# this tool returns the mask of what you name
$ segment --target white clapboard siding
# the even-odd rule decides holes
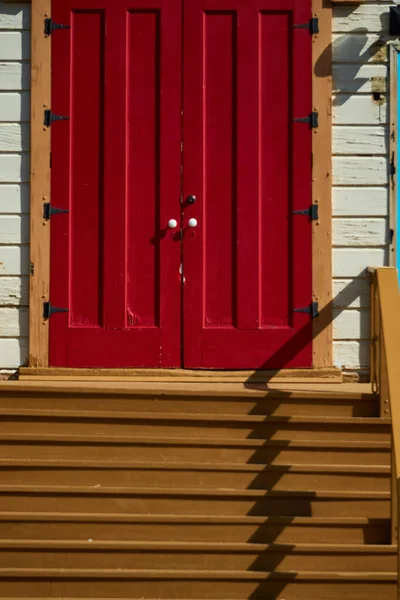
[[[0,62],[0,90],[28,90],[30,87],[30,63],[12,62]]]
[[[0,215],[0,244],[23,244],[29,242],[29,215]]]
[[[380,101],[375,101],[372,95],[356,95],[340,94],[333,97],[332,102],[332,119],[334,125],[383,125],[389,123],[389,107],[387,97],[382,94]]]
[[[388,259],[388,248],[333,248],[333,276],[336,278],[353,278],[367,275],[366,269],[370,266],[377,267],[386,266]]]
[[[374,92],[385,93],[388,88],[388,84],[387,80],[388,74],[388,70],[387,66],[379,64],[334,64],[332,69],[333,81],[333,91],[336,93],[345,93],[349,94],[360,93],[366,93],[371,94]]]
[[[364,278],[346,279],[337,279],[333,281],[333,308],[356,308],[369,309],[370,301],[370,280],[369,276]]]
[[[353,370],[358,370],[369,365],[369,356],[370,346],[369,341],[335,341],[333,344],[333,355],[334,365],[340,369]]]
[[[0,37],[0,61],[7,60],[29,60],[30,56],[30,49],[31,37],[29,31],[2,31]]]
[[[335,340],[357,340],[364,339],[366,340],[370,338],[370,316],[368,311],[355,309],[348,310],[338,309],[334,309],[333,314],[333,336]]]
[[[334,33],[346,33],[351,34],[366,35],[374,33],[387,34],[389,30],[389,8],[392,4],[378,1],[372,4],[362,4],[358,6],[351,5],[347,6],[334,6],[333,15],[332,29]]]
[[[333,150],[334,154],[349,155],[386,155],[388,151],[389,135],[388,128],[384,126],[368,127],[333,126]],[[0,127],[0,143],[1,141],[1,125]]]
[[[343,218],[333,218],[333,235],[332,237],[334,246],[362,247],[369,246],[384,246],[389,242],[388,235],[388,224],[386,218],[353,218],[349,219]]]
[[[30,128],[29,123],[0,123],[0,152],[14,152],[29,151],[29,146]]]
[[[333,61],[336,63],[385,63],[388,59],[388,46],[387,42],[390,38],[389,36],[353,34],[334,34],[332,40]]]
[[[9,213],[13,214],[24,213],[29,213],[29,183],[24,183],[22,184],[0,184],[0,214]]]
[[[23,154],[0,154],[0,182],[8,183],[29,182],[29,174],[30,164],[28,152]]]
[[[0,307],[9,306],[28,306],[29,300],[29,280],[27,276],[22,277],[0,277]]]
[[[389,180],[388,167],[388,161],[386,157],[334,156],[332,163],[332,173],[333,185],[343,185],[347,186],[354,185],[387,185]]]
[[[0,307],[0,337],[28,337],[28,308],[16,308]]]
[[[24,29],[29,29],[31,22],[31,5],[27,3],[5,2],[0,2],[0,29],[11,29],[15,30]]]
[[[0,276],[4,275],[11,276],[29,275],[29,245],[23,246],[0,246]]]
[[[357,188],[351,187],[335,187],[332,192],[333,216],[387,216],[388,212],[389,192],[387,187],[374,187],[370,188],[366,187],[361,187]]]
[[[30,94],[27,90],[23,92],[0,92],[0,122],[26,122],[30,120]]]
[[[16,339],[10,338],[0,338],[0,357],[2,368],[17,368],[20,366],[27,364],[28,356],[28,338],[22,338]]]

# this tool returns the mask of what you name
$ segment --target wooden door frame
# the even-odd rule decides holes
[[[43,303],[49,301],[50,263],[50,221],[43,220],[43,204],[50,201],[50,129],[43,125],[43,112],[51,104],[51,37],[44,36],[44,19],[51,17],[51,0],[31,0],[31,165],[30,188],[30,292],[29,325],[29,367],[49,367],[49,321],[43,317]],[[331,54],[332,6],[330,0],[312,0],[313,16],[319,19],[320,33],[313,36],[313,109],[319,113],[319,127],[313,131],[312,201],[319,205],[319,220],[312,223],[313,249],[312,261],[313,277],[313,300],[319,303],[320,316],[313,323],[313,368],[332,367],[332,232],[331,175],[332,153],[331,149],[332,59]]]

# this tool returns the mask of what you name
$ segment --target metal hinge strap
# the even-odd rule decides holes
[[[54,21],[50,18],[46,18],[44,21],[44,33],[46,36],[50,36],[52,32],[56,30],[67,29],[71,29],[70,25],[59,24],[52,22]]]
[[[60,313],[65,313],[69,312],[69,309],[62,308],[58,308],[51,305],[50,302],[45,302],[43,305],[43,316],[45,319],[49,319],[53,314]]]
[[[302,24],[295,24],[293,27],[296,29],[308,29],[311,35],[314,35],[319,33],[319,19],[317,18],[311,18],[309,22]]]
[[[312,204],[308,209],[298,210],[293,211],[293,215],[304,215],[309,216],[312,221],[318,220],[319,216],[319,209],[318,204]]]
[[[311,128],[318,128],[319,124],[319,118],[318,112],[311,112],[309,116],[302,118],[297,118],[293,119],[294,124],[295,123],[305,123],[309,124]]]
[[[49,203],[45,203],[43,206],[43,218],[46,220],[50,219],[51,216],[58,214],[65,214],[69,213],[69,209],[63,209],[55,207],[54,207]]]
[[[301,313],[310,314],[313,320],[319,316],[319,307],[318,302],[313,302],[307,307],[294,309],[293,312],[297,313]]]
[[[46,109],[44,112],[44,125],[49,128],[54,121],[59,121],[68,120],[71,118],[68,116],[64,116],[54,115],[50,109]]]

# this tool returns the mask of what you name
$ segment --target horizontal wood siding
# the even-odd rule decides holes
[[[28,321],[29,225],[29,155],[30,133],[29,123],[30,115],[30,4],[0,2],[0,369],[15,368],[26,363],[28,352]]]
[[[372,2],[355,6],[337,5],[333,8],[333,107],[333,268],[334,346],[334,364],[349,371],[369,369],[369,288],[366,267],[370,265],[381,266],[388,264],[388,185],[389,181],[388,138],[389,109],[388,102],[388,19],[390,3]]]

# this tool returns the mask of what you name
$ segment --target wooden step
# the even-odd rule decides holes
[[[390,544],[390,519],[362,518],[280,517],[222,516],[152,515],[106,514],[23,512],[2,512],[0,516],[0,538],[7,539],[89,540],[131,540],[177,542],[246,542],[266,544],[271,543],[298,543],[306,541],[310,543],[351,544]]]
[[[181,461],[250,464],[317,464],[350,465],[371,465],[390,466],[391,450],[390,441],[378,442],[352,441],[300,440],[289,441],[277,440],[199,438],[141,436],[121,438],[117,436],[55,434],[46,430],[46,433],[14,434],[0,434],[0,459],[46,459],[50,456],[55,460],[70,460],[82,457],[88,460],[105,460],[122,461],[127,460],[177,462]]]
[[[320,544],[271,544],[266,546],[259,544],[208,543],[200,542],[195,543],[118,541],[101,541],[90,539],[84,541],[68,540],[44,541],[40,540],[0,540],[0,569],[12,568],[47,569],[132,569],[152,569],[155,565],[162,570],[229,570],[262,572],[275,570],[284,571],[374,572],[375,571],[393,573],[397,568],[397,546],[336,545]]]
[[[0,485],[0,511],[68,512],[105,513],[160,514],[263,516],[308,516],[331,517],[363,517],[390,518],[390,494],[386,492],[326,491],[315,492],[309,491],[300,492],[280,491],[214,489],[156,488],[84,486],[34,486],[24,485],[14,486]]]
[[[100,416],[102,412],[109,412],[111,407],[113,412],[145,412],[149,413],[194,414],[208,413],[246,415],[287,416],[300,416],[379,417],[379,397],[371,393],[342,393],[339,386],[336,393],[332,392],[323,394],[319,392],[306,391],[286,392],[277,390],[267,391],[264,386],[244,388],[240,390],[225,386],[206,395],[201,388],[193,386],[180,388],[165,386],[158,394],[149,390],[123,390],[99,390],[86,392],[79,389],[70,392],[45,390],[32,392],[16,391],[4,391],[0,399],[0,410],[16,408],[45,410],[48,414],[55,410],[81,410],[96,411]]]
[[[52,431],[52,434],[118,436],[121,442],[135,436],[168,436],[198,439],[221,438],[276,440],[309,440],[390,441],[390,422],[378,418],[314,417],[275,417],[207,414],[201,415],[176,415],[165,413],[156,415],[149,413],[124,413],[104,412],[101,417],[96,416],[94,411],[53,410],[50,416],[44,410],[28,410],[9,410],[3,413],[0,423],[0,434],[4,440],[8,436]]]
[[[9,460],[0,460],[0,480],[3,485],[49,485],[74,486],[86,485],[91,486],[123,486],[205,488],[223,488],[243,490],[249,489],[272,490],[319,490],[390,491],[390,467],[313,465],[303,466],[277,465],[273,466],[200,463],[156,463],[127,461],[53,460]]]
[[[397,600],[397,577],[396,573],[378,572],[367,573],[353,572],[348,573],[283,571],[268,572],[226,571],[208,571],[109,569],[9,569],[0,569],[0,580],[3,579],[0,589],[0,597],[9,599],[25,597],[46,598],[76,598],[80,597],[101,598],[149,598],[185,600],[218,598],[222,600],[237,600],[247,598],[270,600],[305,600],[316,599],[333,600],[344,599]]]

